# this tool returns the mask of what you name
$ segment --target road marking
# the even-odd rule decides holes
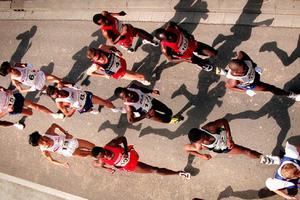
[[[85,198],[81,197],[64,192],[48,187],[42,185],[26,180],[20,178],[5,174],[0,172],[0,179],[1,179],[18,184],[32,189],[58,197],[69,200],[88,200]]]

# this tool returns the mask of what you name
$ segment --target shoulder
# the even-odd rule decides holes
[[[300,159],[298,150],[297,149],[294,145],[290,144],[287,142],[285,148],[285,156],[295,159],[299,159],[298,160]]]

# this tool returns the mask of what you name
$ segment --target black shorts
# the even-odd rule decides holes
[[[86,99],[86,101],[84,107],[80,110],[77,111],[81,114],[89,111],[93,108],[93,106],[92,100],[93,94],[91,92],[87,91],[85,91],[87,96]]]
[[[15,93],[13,96],[15,97],[15,101],[13,105],[13,110],[12,112],[8,112],[13,115],[22,113],[22,112],[24,105],[25,98],[19,93]]]

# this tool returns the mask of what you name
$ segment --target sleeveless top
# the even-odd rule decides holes
[[[121,67],[121,58],[115,54],[113,53],[108,53],[100,50],[106,57],[107,55],[108,60],[106,64],[104,64],[94,61],[93,62],[98,65],[102,67],[104,70],[106,74],[111,75],[115,74]],[[98,70],[95,72],[99,72]],[[101,70],[100,74],[102,72]]]
[[[45,136],[51,139],[52,141],[53,139],[53,145],[50,147],[40,146],[40,149],[43,151],[47,151],[59,153],[61,154],[66,138],[65,140],[65,136],[57,135],[53,135],[45,134]]]
[[[106,146],[103,148],[109,150],[114,153],[114,158],[110,160],[105,158],[100,158],[102,159],[100,160],[109,165],[112,165],[116,167],[124,167],[129,163],[130,159],[130,151],[128,152],[128,156],[126,159],[123,154],[124,148],[120,146],[121,147],[116,147]]]
[[[176,34],[177,38],[176,42],[170,42],[165,40],[161,41],[161,45],[164,46],[170,47],[171,49],[180,55],[184,56],[189,57],[193,55],[193,51],[196,49],[197,45],[197,41],[193,40],[189,40],[181,31],[175,28],[169,27],[165,30]]]
[[[44,86],[46,81],[44,72],[39,70],[36,70],[32,69],[32,65],[28,64],[26,65],[28,66],[23,68],[19,67],[14,67],[14,69],[16,69],[22,74],[18,77],[12,77],[13,80],[16,80],[27,86],[32,87],[34,87],[34,91],[36,89],[41,90]]]
[[[137,102],[124,102],[125,105],[129,105],[134,107],[136,112],[141,113],[148,113],[152,106],[152,103],[153,97],[144,93],[138,89],[131,88],[127,88],[127,89],[136,93],[137,95],[138,93],[139,98]]]
[[[243,62],[247,65],[248,69],[247,73],[243,76],[235,76],[231,74],[232,69],[229,69],[227,74],[226,75],[227,78],[230,79],[237,80],[241,82],[239,85],[240,86],[245,86],[249,85],[253,83],[255,79],[255,68],[253,66],[251,61],[246,60]]]
[[[221,129],[217,132],[219,132],[219,134],[215,134],[211,133],[208,131],[204,129],[200,128],[201,131],[203,131],[214,138],[215,139],[213,143],[211,144],[205,144],[201,143],[201,145],[209,149],[210,150],[218,152],[218,151],[222,151],[228,148],[227,145],[227,137],[226,133],[224,129]]]
[[[79,110],[83,108],[85,104],[87,95],[86,96],[86,92],[84,91],[73,88],[63,88],[61,89],[67,91],[69,95],[67,97],[61,98],[57,98],[56,97],[55,102],[63,102],[70,103],[70,107]]]
[[[8,109],[9,105],[13,105],[15,101],[15,97],[11,94],[11,95],[5,91],[0,91],[0,111],[2,112],[6,112]]]

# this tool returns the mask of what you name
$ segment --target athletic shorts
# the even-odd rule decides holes
[[[113,77],[115,79],[119,79],[123,77],[126,73],[127,64],[126,63],[125,59],[121,58],[120,57],[121,67],[117,72],[110,76]]]
[[[133,38],[138,34],[135,31],[134,27],[132,25],[128,24],[124,24],[123,26],[127,26],[127,34],[126,34],[124,39],[119,40],[117,44],[118,44],[127,48],[130,48],[131,47],[133,43]]]
[[[91,110],[92,107],[93,109],[92,96],[93,98],[93,93],[89,92],[90,91],[85,91],[86,95],[87,95],[86,97],[86,101],[84,107],[80,110],[77,111],[81,114],[87,112]]]
[[[258,84],[259,82],[260,84],[260,73],[259,75],[256,71],[255,73],[255,77],[254,82],[249,85],[245,86],[241,85],[237,85],[238,88],[245,90],[251,90],[255,89]]]
[[[15,97],[15,101],[13,105],[13,110],[12,112],[8,112],[13,115],[22,113],[23,108],[24,106],[24,102],[25,100],[23,96],[19,93],[16,93],[12,95]]]
[[[231,151],[232,150],[227,148],[223,150],[212,150],[213,152],[218,153],[227,153]]]

